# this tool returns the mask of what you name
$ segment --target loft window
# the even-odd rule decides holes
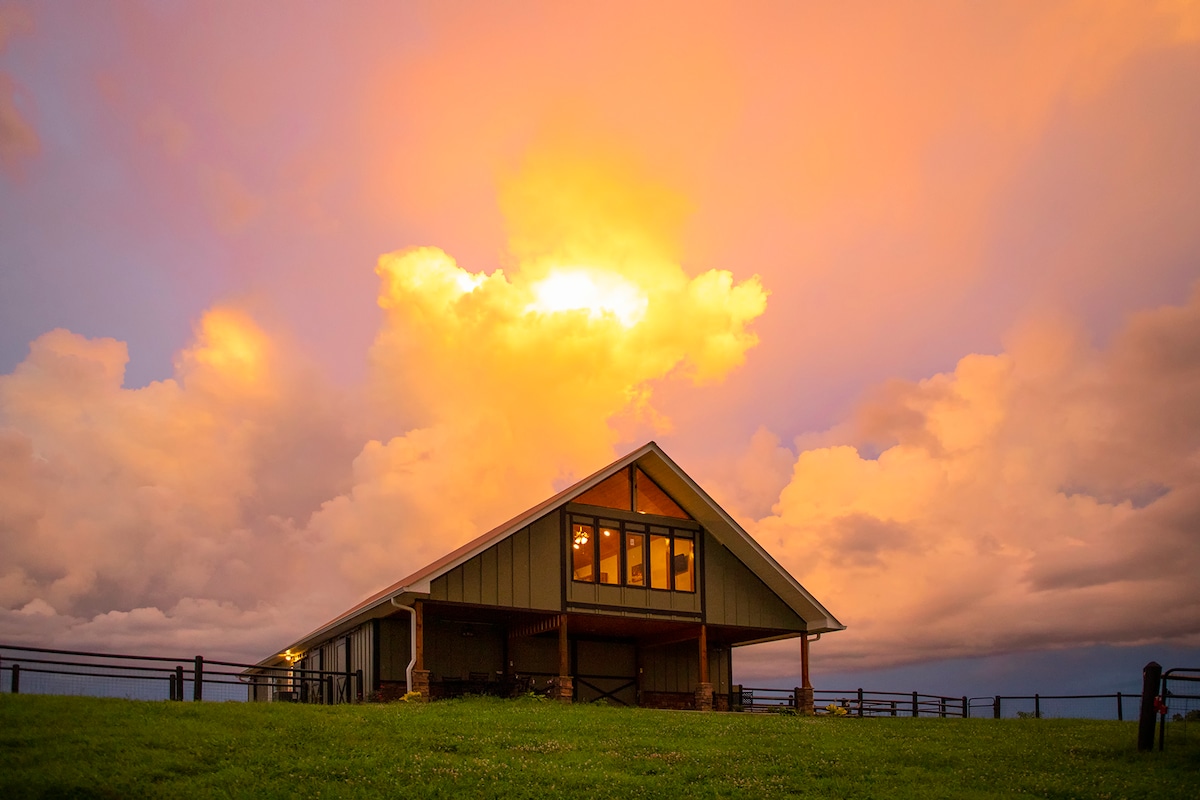
[[[696,535],[693,531],[661,526],[651,526],[649,531],[640,523],[614,521],[572,514],[570,537],[573,581],[639,587],[659,590],[696,592]]]
[[[635,470],[636,476],[636,511],[640,513],[652,514],[669,517],[684,519],[691,518],[664,491],[639,468]]]
[[[681,519],[690,519],[689,515],[639,467],[631,466],[619,471],[576,498],[576,503]]]

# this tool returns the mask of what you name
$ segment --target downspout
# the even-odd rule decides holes
[[[417,639],[416,610],[412,607],[398,603],[396,599],[397,595],[402,594],[406,591],[408,587],[402,587],[397,594],[390,597],[390,603],[395,607],[409,612],[410,616],[410,660],[406,668],[406,691],[412,691],[412,672],[415,666],[417,657]]]

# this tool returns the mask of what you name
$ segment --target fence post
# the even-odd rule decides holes
[[[182,665],[176,665],[175,672],[175,679],[176,693],[173,699],[177,701],[183,701],[184,697],[184,686],[183,669]]]
[[[1122,693],[1118,691],[1116,696],[1117,698],[1117,715],[1118,721],[1123,721],[1123,706]]]
[[[891,710],[890,717],[897,717],[897,703],[893,700],[890,705],[891,705]]]
[[[963,719],[969,718],[969,704],[967,696],[962,696],[963,710]]]
[[[919,717],[919,705],[918,692],[914,691],[912,694],[912,717]]]
[[[743,685],[737,684],[731,687],[731,701],[732,710],[738,712],[743,711],[742,686]]]
[[[994,719],[1001,719],[1001,696],[997,695],[994,699]]]
[[[334,695],[334,679],[332,674],[326,674],[326,685],[327,689],[326,698],[326,702],[331,705],[336,703],[336,699]]]
[[[1156,711],[1155,704],[1161,678],[1162,668],[1157,662],[1151,661],[1143,668],[1143,685],[1139,716],[1138,739],[1138,747],[1139,751],[1153,750]]]
[[[1035,719],[1041,719],[1040,710],[1040,696],[1037,692],[1034,696],[1035,704]]]
[[[18,663],[14,663],[11,668],[11,694],[16,695],[20,693],[20,666]]]
[[[857,704],[858,708],[857,715],[859,718],[863,718],[863,697],[864,693],[862,688],[860,687],[857,692]]]
[[[202,701],[203,691],[202,693],[203,675],[203,657],[198,655],[194,658],[194,683],[193,700],[197,702]]]
[[[946,718],[946,698],[942,696],[939,700],[939,718]]]
[[[176,677],[174,672],[168,673],[169,687],[169,700],[173,702],[176,698]]]
[[[361,668],[356,671],[356,681],[357,701],[362,702],[364,699],[364,680],[363,671]]]

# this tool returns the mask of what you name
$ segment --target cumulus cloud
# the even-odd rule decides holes
[[[176,357],[174,378],[134,389],[122,386],[128,355],[125,343],[55,330],[34,340],[27,358],[0,385],[0,637],[13,641],[184,643],[252,656],[304,632],[362,596],[430,561],[611,459],[621,438],[665,429],[670,423],[653,409],[653,385],[660,380],[715,381],[737,366],[757,340],[748,327],[765,310],[766,292],[755,277],[738,282],[725,270],[688,275],[671,253],[671,222],[630,212],[666,200],[668,193],[610,165],[575,169],[558,157],[544,163],[535,159],[512,175],[508,207],[514,238],[510,271],[469,272],[438,248],[418,247],[381,256],[377,266],[383,322],[371,353],[373,375],[361,398],[344,396],[314,377],[281,334],[267,332],[245,309],[228,305],[209,310],[196,327],[194,342]]]
[[[801,451],[772,512],[757,522],[758,538],[850,628],[820,645],[823,666],[844,669],[1058,646],[1137,643],[1167,639],[1200,642],[1200,606],[1195,599],[1195,576],[1200,567],[1200,345],[1200,293],[1198,288],[1185,305],[1136,313],[1105,348],[1092,348],[1079,330],[1061,321],[1042,321],[1019,328],[1002,354],[964,356],[954,371],[916,382],[892,381],[869,394],[842,432],[843,444]]]
[[[679,205],[665,189],[640,181],[627,165],[604,160],[581,160],[560,154],[533,157],[510,178],[504,203],[512,235],[511,272],[471,273],[438,248],[422,247],[385,255],[378,264],[385,321],[372,349],[374,413],[404,433],[369,441],[355,461],[355,489],[327,503],[311,523],[321,539],[340,541],[339,560],[346,571],[374,570],[381,581],[400,559],[414,568],[541,499],[612,458],[619,442],[643,438],[670,425],[653,407],[653,386],[658,380],[715,381],[740,364],[757,340],[748,327],[765,309],[766,293],[755,276],[737,283],[730,272],[715,270],[688,277],[671,248],[678,213],[639,214],[638,209]]]
[[[294,365],[243,310],[219,307],[208,312],[198,325],[194,344],[178,356],[175,378],[132,390],[122,386],[128,355],[124,343],[56,330],[35,339],[26,360],[0,380],[0,524],[0,608],[8,609],[0,628],[8,641],[34,630],[73,637],[108,615],[110,627],[163,613],[195,633],[185,618],[195,603],[235,607],[241,615],[286,592],[296,574],[302,524],[323,498],[339,489],[351,450],[344,439],[345,414],[331,393]],[[210,614],[204,644],[226,648],[225,626],[239,615],[219,620]],[[47,613],[57,614],[55,625],[43,619]]]

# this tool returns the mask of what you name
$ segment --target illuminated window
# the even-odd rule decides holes
[[[626,584],[633,586],[646,586],[645,563],[645,534],[639,533],[631,533],[626,535],[626,548],[627,570]]]
[[[694,591],[694,541],[676,536],[673,540],[673,555],[672,564],[674,584],[674,589],[681,591]]]
[[[637,512],[681,519],[690,519],[689,515],[647,475],[639,467],[630,467],[619,471],[577,497],[575,503]]]
[[[664,491],[639,468],[636,472],[636,512],[685,519],[690,518]]]
[[[695,570],[696,542],[694,531],[632,522],[618,522],[585,515],[572,514],[570,536],[573,581],[647,588],[655,590],[694,592],[696,588]]]
[[[650,535],[650,587],[657,589],[671,589],[671,552],[669,536]]]
[[[631,510],[631,501],[630,476],[628,470],[623,469],[577,497],[575,502],[590,505],[625,510]]]
[[[594,558],[594,529],[591,525],[572,524],[572,538],[573,578],[579,581],[595,581]]]
[[[608,527],[601,527],[598,539],[599,555],[599,582],[607,584],[619,584],[621,575],[620,566],[621,544],[621,533],[619,529]]]

